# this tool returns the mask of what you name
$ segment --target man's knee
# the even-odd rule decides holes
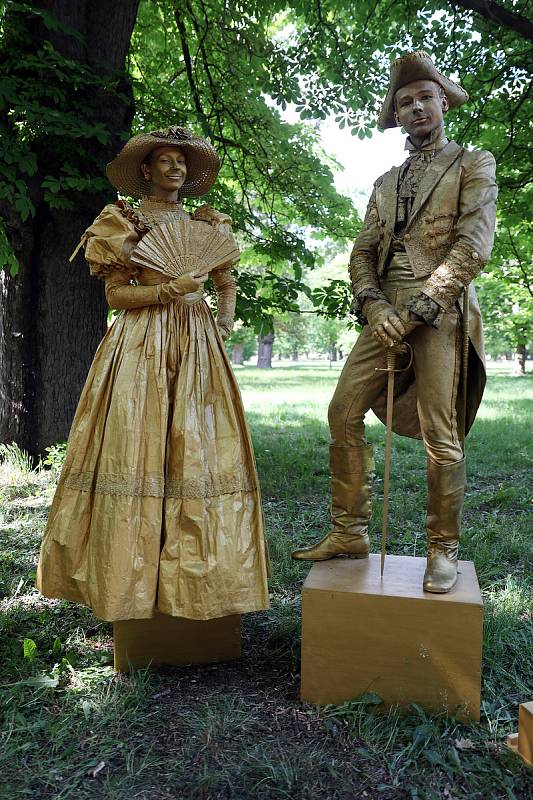
[[[424,431],[424,443],[427,455],[434,463],[440,466],[446,466],[461,461],[463,457],[463,453],[461,445],[457,437],[452,434],[448,437],[440,435],[432,435],[432,431]]]

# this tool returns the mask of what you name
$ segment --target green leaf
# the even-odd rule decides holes
[[[59,677],[42,674],[40,675],[34,676],[22,681],[16,683],[11,686],[27,686],[37,688],[47,689],[56,688],[59,683]]]
[[[37,654],[37,645],[34,640],[29,638],[25,638],[23,644],[23,650],[24,658],[28,660],[32,663],[35,659]]]
[[[52,649],[52,656],[56,656],[60,654],[62,649],[62,645],[60,637],[56,637],[53,644]],[[49,451],[53,448],[47,448],[48,452]]]

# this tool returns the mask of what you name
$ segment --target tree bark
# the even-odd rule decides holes
[[[233,345],[232,352],[232,363],[238,365],[244,365],[244,345],[239,343]]]
[[[257,368],[272,368],[272,350],[275,336],[273,332],[258,337],[258,347]]]
[[[526,373],[527,351],[527,347],[523,344],[517,345],[516,354],[517,374],[523,375]]]
[[[71,195],[73,209],[51,208],[44,199],[41,181],[46,176],[61,176],[61,138],[56,134],[56,152],[43,141],[37,140],[32,148],[37,158],[38,172],[30,181],[30,195],[37,213],[25,221],[3,202],[0,209],[6,232],[19,264],[18,275],[0,274],[0,441],[13,442],[36,456],[53,443],[67,438],[73,414],[94,353],[106,328],[107,310],[101,283],[91,278],[81,256],[70,266],[68,259],[81,235],[104,205],[117,197],[113,188]],[[116,92],[97,87],[90,99],[91,122],[104,125],[110,139],[104,144],[93,138],[87,140],[85,151],[103,165],[111,159],[120,148],[123,135],[130,127],[134,109],[130,83],[123,72],[139,0],[123,0],[113,4],[103,0],[41,0],[32,4],[53,15],[61,24],[80,32],[80,38],[68,34],[63,28],[52,30],[46,29],[38,16],[28,22],[27,52],[37,52],[43,40],[49,40],[60,54],[89,68],[97,75],[115,82]],[[5,30],[8,34],[13,16],[21,13],[12,9],[5,16]],[[82,120],[87,111],[81,101],[78,111]],[[68,154],[70,143],[65,137],[64,148]],[[83,173],[85,164],[74,165]]]
[[[499,26],[504,27],[517,33],[526,39],[533,41],[533,22],[526,17],[508,9],[493,0],[451,0],[451,6],[459,6],[465,9],[473,11],[483,16],[486,20]]]
[[[299,354],[296,350],[292,352],[292,361],[297,362],[299,359]]]

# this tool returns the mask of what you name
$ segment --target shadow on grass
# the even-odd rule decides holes
[[[298,399],[248,413],[258,460],[273,567],[271,610],[243,618],[243,659],[236,663],[141,671],[127,677],[111,674],[111,627],[77,605],[41,599],[32,588],[38,546],[50,493],[45,478],[30,477],[0,488],[2,552],[0,564],[4,597],[0,606],[0,669],[3,746],[0,752],[0,786],[4,797],[64,800],[172,800],[191,798],[206,800],[354,800],[401,800],[405,798],[471,800],[526,800],[531,794],[526,771],[502,745],[503,737],[516,726],[516,704],[530,696],[531,589],[528,574],[530,488],[528,484],[529,435],[526,428],[526,404],[514,396],[516,384],[506,378],[493,378],[485,415],[480,417],[467,444],[469,478],[462,557],[474,558],[485,597],[482,723],[468,726],[414,709],[408,717],[374,715],[359,702],[318,709],[299,702],[300,585],[309,567],[290,560],[291,549],[314,540],[326,530],[329,516],[328,435],[325,411],[304,404],[318,386],[326,394],[335,376],[325,368],[313,375],[301,369],[297,378],[276,375],[278,392],[289,386],[300,391]],[[424,554],[425,456],[421,443],[394,437],[389,552],[417,555]],[[378,446],[373,523],[374,550],[379,540],[385,428],[376,423],[369,426],[369,438]],[[35,642],[33,657],[24,657],[23,639]],[[44,676],[50,682],[40,687],[30,681]],[[267,392],[271,374],[260,381]],[[258,388],[258,381],[250,375],[250,388]]]

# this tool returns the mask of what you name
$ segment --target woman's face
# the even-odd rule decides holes
[[[148,162],[141,166],[144,179],[151,183],[154,194],[173,194],[178,192],[185,182],[187,171],[185,156],[182,150],[175,146],[160,146],[151,152]]]

